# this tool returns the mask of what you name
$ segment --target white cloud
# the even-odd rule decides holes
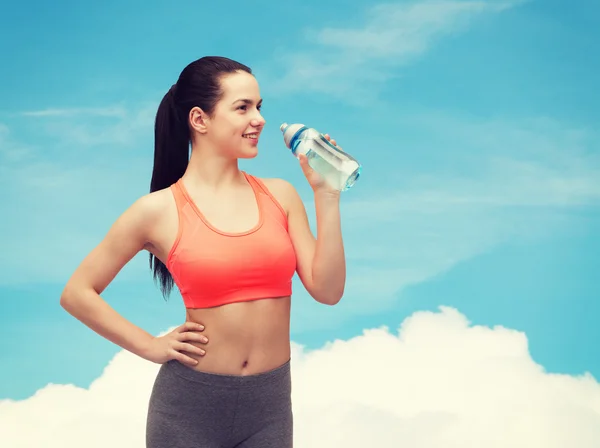
[[[105,147],[108,153],[113,152],[116,146],[130,148],[139,144],[140,140],[150,142],[147,146],[151,148],[154,120],[158,104],[150,103],[134,108],[128,108],[121,106],[115,106],[103,108],[74,109],[60,110],[48,110],[29,113],[28,118],[42,120],[37,122],[37,125],[42,127],[46,136],[60,148],[58,152],[62,155],[72,151],[79,155],[81,148],[98,147]]]
[[[442,308],[439,313],[419,312],[406,319],[396,334],[384,328],[365,330],[363,335],[349,340],[338,340],[313,352],[293,345],[293,391],[296,443],[299,448],[338,448],[401,446],[421,446],[430,448],[497,447],[591,448],[600,445],[600,384],[588,374],[577,376],[549,373],[533,361],[528,351],[527,338],[523,333],[500,327],[471,326],[464,316],[452,309]],[[145,362],[126,352],[120,352],[88,390],[68,385],[49,385],[24,401],[0,400],[0,446],[13,448],[52,447],[142,447],[148,398],[157,366]]]
[[[278,75],[268,82],[272,89],[289,92],[311,90],[340,97],[350,101],[360,98],[361,103],[376,94],[376,89],[385,81],[396,76],[397,68],[412,61],[425,52],[440,38],[466,29],[475,18],[484,14],[497,13],[520,4],[523,0],[485,1],[430,0],[426,1],[396,2],[373,5],[367,11],[356,13],[360,17],[365,17],[365,22],[361,27],[305,29],[303,46],[306,50],[292,51],[286,50],[275,55],[285,68],[283,76]],[[348,92],[352,92],[351,96],[344,96]]]
[[[113,107],[97,108],[52,108],[40,110],[22,112],[20,115],[28,117],[62,117],[85,116],[90,116],[113,117],[124,118],[127,116],[127,112],[125,108],[121,106],[111,106]]]
[[[26,128],[35,128],[36,132],[32,134],[22,136],[21,141],[33,136],[44,141],[43,148],[37,155],[44,159],[51,160],[60,159],[77,160],[81,158],[82,149],[102,148],[104,153],[105,157],[120,150],[118,154],[122,154],[122,147],[130,149],[142,143],[148,142],[147,147],[152,148],[152,140],[154,121],[158,105],[157,101],[148,101],[133,107],[129,107],[123,104],[111,105],[104,107],[56,108],[28,111],[12,114],[21,118]],[[9,128],[0,124],[0,149],[3,145],[3,134],[8,136]]]

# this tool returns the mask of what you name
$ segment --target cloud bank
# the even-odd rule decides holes
[[[439,312],[418,312],[406,319],[396,332],[383,328],[365,330],[362,335],[349,340],[338,340],[312,352],[294,344],[293,361],[295,432],[295,446],[312,448],[413,446],[433,448],[496,447],[590,448],[600,446],[600,384],[588,374],[574,376],[549,373],[531,359],[525,334],[507,328],[474,326],[456,310],[442,307]],[[125,448],[143,447],[147,401],[157,367],[121,351],[88,390],[69,385],[49,385],[25,401],[0,400],[0,446],[15,448],[74,448],[79,446]]]

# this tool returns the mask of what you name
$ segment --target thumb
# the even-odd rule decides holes
[[[304,154],[300,154],[298,158],[299,160],[300,165],[303,172],[307,176],[311,174],[313,170],[310,166],[308,162],[308,158]]]

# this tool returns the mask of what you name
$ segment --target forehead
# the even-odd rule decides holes
[[[246,72],[237,72],[235,73],[224,76],[221,80],[221,85],[223,92],[223,99],[232,99],[233,97],[240,98],[251,98],[255,99],[260,97],[258,82],[254,76]]]

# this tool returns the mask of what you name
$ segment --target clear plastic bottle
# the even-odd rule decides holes
[[[306,155],[309,165],[324,178],[329,185],[340,191],[345,191],[352,187],[360,176],[362,167],[356,159],[332,144],[319,132],[302,124],[291,124],[283,123],[280,128],[283,134],[285,144],[291,150],[293,155],[298,158],[300,154]]]

